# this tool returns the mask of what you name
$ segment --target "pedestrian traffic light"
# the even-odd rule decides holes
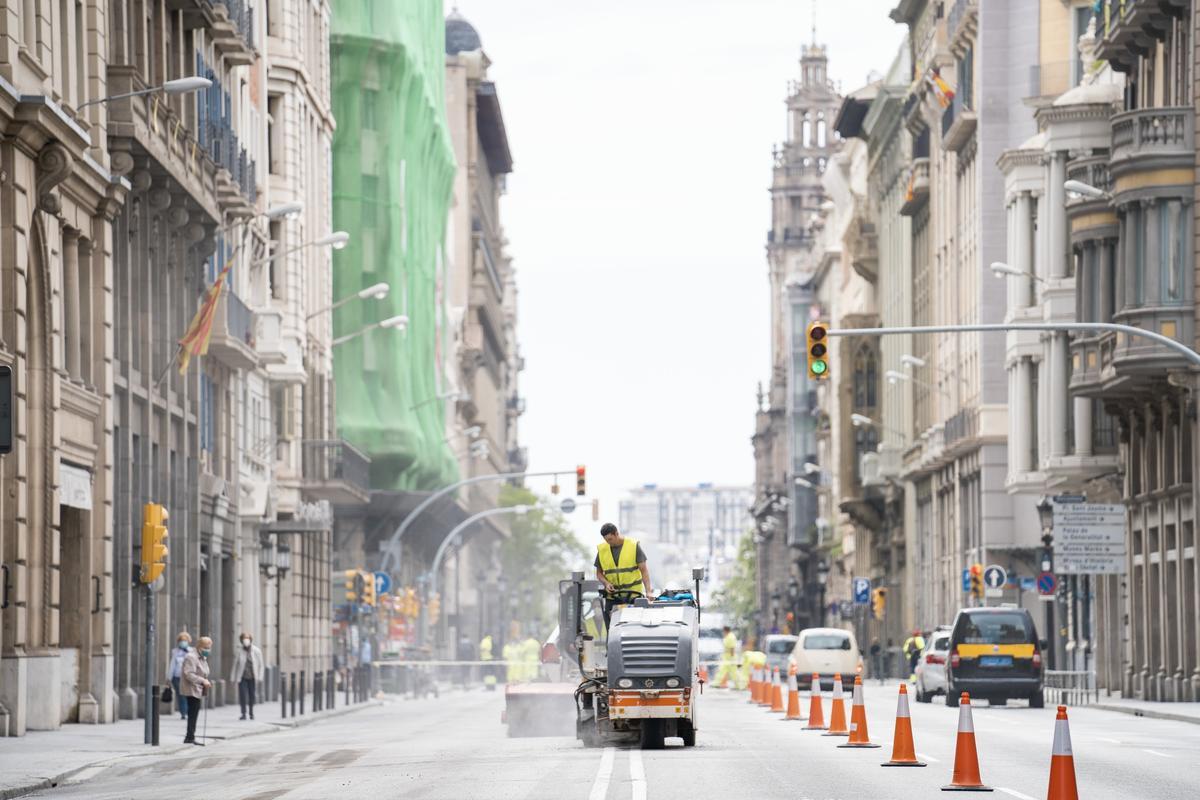
[[[144,504],[141,548],[140,579],[142,583],[149,584],[161,576],[165,568],[165,560],[168,554],[167,542],[168,534],[167,523],[169,516],[164,506],[156,503]]]
[[[969,570],[970,584],[970,592],[973,597],[981,600],[984,596],[983,573],[983,566],[978,563],[971,565]]]
[[[827,324],[823,322],[815,322],[808,325],[806,331],[808,377],[817,380],[827,380],[829,370],[827,336]]]
[[[888,589],[884,587],[880,587],[873,590],[872,597],[872,605],[874,616],[877,620],[882,620],[885,616],[887,596]]]
[[[585,466],[581,465],[576,468],[577,482],[577,496],[586,496],[586,470]]]
[[[440,612],[440,594],[434,593],[429,598],[427,607],[429,619],[431,622],[437,620]]]
[[[363,604],[374,607],[376,604],[376,590],[374,574],[369,572],[359,572],[361,580],[362,591],[361,595]]]

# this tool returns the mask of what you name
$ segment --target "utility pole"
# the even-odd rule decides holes
[[[145,613],[146,617],[144,659],[144,744],[153,744],[153,716],[154,704],[156,700],[153,696],[153,688],[155,669],[156,626],[155,621],[156,607],[155,594],[152,584],[146,583],[144,587],[145,591]]]

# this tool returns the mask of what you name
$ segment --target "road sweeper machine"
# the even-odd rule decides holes
[[[687,747],[695,745],[697,729],[696,705],[700,694],[698,636],[700,615],[699,588],[704,569],[693,570],[694,588],[665,591],[654,600],[629,593],[606,595],[615,605],[609,626],[605,626],[602,611],[603,598],[598,581],[583,580],[583,573],[574,573],[570,580],[560,582],[560,650],[579,665],[581,680],[575,692],[577,737],[589,746],[638,741],[644,749],[661,749],[666,737],[679,737]]]

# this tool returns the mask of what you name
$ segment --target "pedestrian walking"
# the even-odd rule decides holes
[[[208,660],[212,646],[212,639],[206,636],[200,638],[197,643],[197,648],[189,651],[182,664],[180,686],[180,693],[188,697],[187,728],[184,743],[195,744],[195,727],[206,695],[212,684],[209,678],[210,671]]]
[[[172,651],[167,673],[173,689],[181,719],[186,720],[188,713],[188,699],[180,690],[180,685],[183,662],[190,649],[191,637],[186,631],[181,631],[177,636],[176,646]]]
[[[252,636],[247,632],[243,632],[240,640],[241,646],[236,655],[231,676],[231,683],[237,683],[239,702],[241,713],[240,720],[246,720],[248,712],[249,719],[254,720],[254,706],[256,702],[256,686],[263,680],[264,668],[262,653],[259,647],[253,644]]]

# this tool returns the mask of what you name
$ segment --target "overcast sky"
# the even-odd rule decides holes
[[[753,483],[751,443],[756,381],[767,381],[769,365],[765,237],[769,224],[770,148],[786,134],[784,103],[788,81],[798,78],[800,46],[811,41],[811,0],[610,0],[600,3],[554,0],[449,0],[477,28],[491,63],[515,163],[501,211],[520,290],[518,334],[527,365],[519,386],[529,409],[519,422],[533,471],[587,464],[590,494],[601,499],[602,518],[615,518],[622,490],[642,484]],[[886,16],[896,0],[818,0],[817,40],[829,47],[831,76],[845,94],[866,82],[869,72],[887,70],[904,32]],[[591,515],[580,511],[573,522],[592,539]]]

